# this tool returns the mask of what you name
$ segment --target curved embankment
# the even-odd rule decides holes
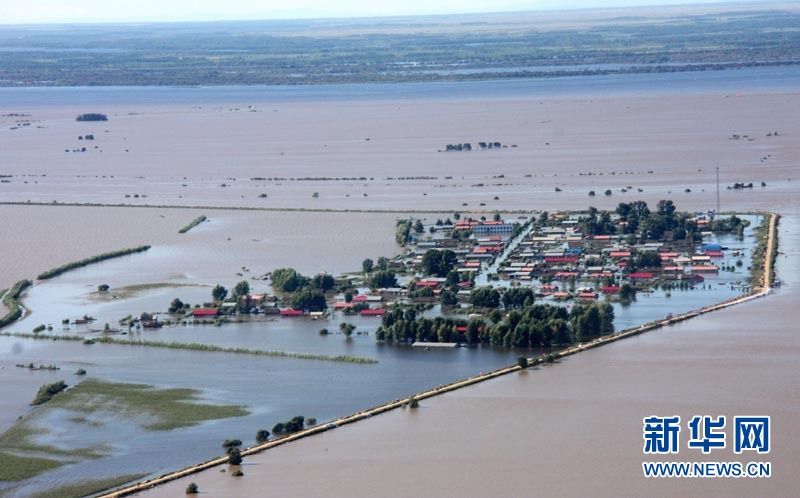
[[[151,246],[147,245],[105,253],[81,260],[68,263],[46,271],[37,276],[38,281],[53,278],[71,270],[83,267],[95,263],[127,255],[143,252],[149,250]],[[19,298],[23,291],[33,284],[28,279],[17,281],[12,288],[3,295],[2,300],[3,305],[8,309],[7,314],[0,319],[0,329],[13,323],[21,317],[23,313],[23,308]]]
[[[5,292],[2,298],[2,304],[7,309],[7,313],[0,320],[0,328],[4,327],[14,322],[22,316],[23,312],[22,304],[20,303],[19,299],[23,291],[33,284],[28,280],[20,280],[13,285],[12,288]]]
[[[776,227],[779,216],[771,213],[762,282],[764,286],[750,294],[660,320],[646,323],[638,327],[621,331],[585,344],[580,344],[549,355],[543,355],[528,359],[529,366],[538,365],[617,341],[629,337],[686,320],[701,315],[766,296],[771,292],[772,272],[776,250]],[[399,399],[337,419],[329,423],[314,427],[248,448],[241,452],[242,456],[248,456],[349,424],[375,416],[407,405],[411,399],[421,400],[452,391],[521,370],[519,364],[495,370],[416,394],[410,398]],[[217,458],[174,472],[119,489],[100,496],[100,498],[121,498],[218,466],[226,464],[228,460],[226,456]]]

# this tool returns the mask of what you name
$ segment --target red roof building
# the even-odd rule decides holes
[[[385,314],[387,309],[383,308],[378,308],[376,309],[365,309],[360,312],[361,316],[381,316]]]
[[[649,272],[635,272],[630,274],[629,273],[628,278],[633,279],[650,279],[654,277],[654,274]]]
[[[690,267],[690,268],[692,272],[715,272],[719,271],[719,267],[712,265],[694,265]]]
[[[555,278],[568,278],[577,277],[579,276],[578,272],[561,271],[555,273]]]
[[[617,286],[603,286],[602,288],[601,286],[601,291],[605,294],[615,294],[620,292],[621,287]]]
[[[564,255],[566,256],[546,256],[544,259],[546,263],[576,263],[578,260],[578,256],[570,256]]]
[[[197,308],[192,311],[193,317],[211,317],[219,315],[219,310],[216,308]]]
[[[281,309],[280,311],[280,315],[283,316],[292,317],[303,316],[304,312],[302,310],[290,309]]]

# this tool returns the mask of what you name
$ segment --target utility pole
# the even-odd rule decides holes
[[[719,176],[719,166],[717,166],[716,169],[716,214],[718,215],[720,212],[720,197]]]

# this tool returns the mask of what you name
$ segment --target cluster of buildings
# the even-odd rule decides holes
[[[627,237],[622,235],[585,235],[581,231],[578,215],[556,215],[557,224],[533,228],[513,250],[498,268],[497,273],[501,279],[519,282],[545,281],[551,283],[539,285],[538,294],[559,299],[596,299],[600,293],[617,294],[624,283],[645,284],[666,280],[680,280],[692,283],[702,282],[705,274],[716,273],[721,269],[716,262],[725,256],[724,248],[716,244],[708,243],[688,248],[685,242],[673,245],[667,242],[650,242],[632,245],[626,242]],[[658,255],[660,265],[639,269],[635,268],[636,256],[650,251]],[[575,292],[565,292],[568,283]],[[576,286],[576,283],[588,283],[593,285]]]
[[[459,260],[454,270],[461,274],[465,273],[475,275],[494,261],[506,248],[508,241],[515,229],[515,224],[499,220],[478,220],[467,218],[450,225],[435,228],[449,232],[456,231],[463,233],[471,233],[470,238],[453,238],[447,237],[416,241],[412,246],[405,260],[406,267],[413,268],[420,268],[425,253],[431,250],[442,250],[447,249],[453,251]],[[442,286],[436,284],[435,279],[427,279],[416,283],[418,285],[429,286],[435,290]]]

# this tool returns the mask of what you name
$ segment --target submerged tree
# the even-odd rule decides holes
[[[227,289],[221,285],[217,284],[212,290],[212,298],[216,301],[220,301],[224,300],[228,293]]]

